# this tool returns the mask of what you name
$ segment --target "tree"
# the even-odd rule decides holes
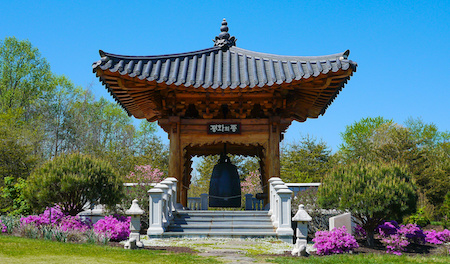
[[[68,155],[62,155],[46,162],[39,168],[35,170],[27,180],[27,185],[24,191],[25,197],[33,209],[40,210],[48,206],[59,205],[62,211],[71,215],[75,215],[82,211],[84,206],[88,203],[97,203],[112,206],[116,205],[120,201],[123,186],[117,174],[108,162],[85,155],[76,153]]]
[[[367,160],[371,157],[372,144],[371,139],[375,130],[385,123],[389,125],[394,122],[391,120],[385,119],[382,117],[377,117],[373,118],[369,117],[360,120],[349,126],[346,126],[346,130],[340,134],[343,142],[340,146],[340,154],[345,161],[355,161],[361,159]]]
[[[403,216],[415,212],[417,199],[416,187],[406,169],[403,167],[393,163],[385,163],[369,164],[360,160],[359,162],[344,164],[334,169],[324,178],[323,183],[319,188],[319,203],[323,208],[330,209],[337,209],[351,212],[352,216],[356,218],[367,233],[367,243],[370,247],[374,245],[374,229],[385,220],[396,220],[401,221]]]
[[[54,88],[55,84],[53,81],[54,76],[50,70],[50,66],[44,58],[42,58],[37,48],[33,47],[29,41],[20,41],[13,37],[6,37],[4,41],[0,41],[0,108],[4,111],[10,109],[25,109],[24,116],[27,119],[35,101]]]
[[[317,142],[317,139],[307,136],[301,140],[299,144],[294,143],[283,149],[280,162],[281,164],[281,178],[286,182],[301,182],[305,183],[314,182],[320,182],[322,178],[329,169],[331,165],[331,152],[326,144],[322,141]]]

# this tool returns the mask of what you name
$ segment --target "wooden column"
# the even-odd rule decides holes
[[[267,164],[266,163],[267,174],[266,179],[264,179],[264,183],[265,187],[263,191],[265,193],[269,193],[269,189],[268,180],[272,177],[280,177],[280,146],[279,146],[281,138],[280,123],[280,117],[271,117],[269,120],[269,127],[268,129],[269,133],[269,137],[265,160]],[[265,201],[265,203],[269,203],[268,197]]]
[[[170,141],[169,154],[169,177],[173,177],[178,180],[177,185],[177,203],[183,203],[181,197],[183,197],[183,192],[187,192],[183,186],[183,183],[181,157],[182,153],[180,147],[181,146],[180,141],[180,117],[169,117],[170,127],[170,131],[169,137]]]

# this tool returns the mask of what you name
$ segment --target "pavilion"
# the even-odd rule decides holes
[[[128,114],[140,119],[146,119],[150,122],[157,121],[159,126],[167,132],[170,140],[169,176],[178,179],[178,191],[177,202],[186,206],[191,177],[192,157],[219,154],[226,142],[228,153],[233,154],[259,157],[261,170],[262,185],[266,186],[270,177],[280,177],[280,143],[283,139],[283,134],[293,121],[303,122],[310,118],[317,118],[324,113],[356,70],[357,64],[348,59],[349,51],[325,56],[282,56],[251,51],[236,47],[236,39],[228,33],[227,23],[224,18],[221,28],[221,33],[215,39],[213,47],[201,50],[184,53],[152,56],[132,56],[118,55],[100,51],[101,59],[93,64],[93,71],[109,92]],[[263,192],[269,192],[267,186]]]

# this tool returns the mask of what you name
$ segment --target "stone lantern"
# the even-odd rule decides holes
[[[140,240],[140,218],[144,211],[139,207],[137,199],[134,199],[130,208],[126,211],[126,215],[128,215],[131,217],[130,226],[130,234],[129,239],[125,244],[125,248],[130,249],[143,248],[143,244]]]
[[[308,226],[308,222],[312,221],[311,217],[306,211],[303,204],[300,204],[297,212],[293,218],[292,217],[292,221],[296,221],[297,223],[296,233],[297,239],[292,252],[292,255],[304,256],[308,255],[306,251],[307,242]]]

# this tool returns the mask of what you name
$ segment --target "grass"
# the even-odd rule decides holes
[[[220,263],[213,258],[208,258],[197,256],[190,254],[182,254],[168,253],[164,251],[140,250],[126,250],[121,248],[88,244],[75,244],[58,242],[45,240],[31,239],[9,236],[0,235],[0,263],[63,263],[67,264],[72,263],[112,263],[116,264],[125,263],[194,263],[198,264],[205,263]]]
[[[450,257],[446,256],[416,256],[412,257],[404,255],[400,256],[384,254],[360,254],[356,255],[344,254],[342,255],[336,255],[320,257],[310,257],[306,258],[298,257],[293,258],[291,257],[279,257],[271,259],[265,259],[269,262],[282,264],[305,263],[336,264],[341,263],[356,264],[376,264],[381,263],[385,264],[396,263],[450,263]]]

